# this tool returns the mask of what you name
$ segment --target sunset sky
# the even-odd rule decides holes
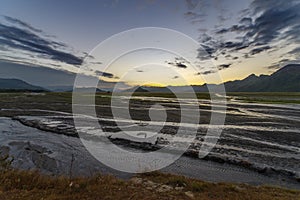
[[[223,81],[242,79],[252,74],[269,74],[290,63],[299,63],[300,49],[300,0],[194,0],[128,0],[103,1],[93,0],[88,1],[80,0],[76,1],[34,0],[0,0],[0,77],[9,77],[23,79],[34,84],[41,84],[42,80],[38,80],[36,76],[47,76],[50,70],[58,74],[62,72],[67,74],[77,73],[79,68],[83,65],[93,65],[90,69],[83,72],[88,76],[98,77],[104,82],[116,82],[121,81],[129,85],[138,85],[142,84],[155,85],[172,85],[203,84],[207,77],[210,83],[221,82],[212,78],[214,74],[219,73]],[[99,43],[116,34],[130,29],[143,27],[157,27],[171,29],[185,34],[199,43],[199,48],[193,49],[194,59],[187,61],[171,53],[159,50],[147,49],[139,51],[122,56],[104,71],[101,67],[97,68],[104,60],[97,60],[97,55],[86,57]],[[218,70],[201,66],[201,62],[208,60],[213,63]],[[62,76],[53,76],[53,81],[60,85],[67,85],[71,83],[64,83]],[[111,49],[121,47],[127,43],[120,42]],[[204,49],[207,53],[206,57],[200,54],[199,49]],[[198,71],[193,70],[191,65],[198,66]],[[40,68],[33,73],[32,67]],[[45,80],[45,85],[54,83]],[[132,70],[132,66],[138,66]]]

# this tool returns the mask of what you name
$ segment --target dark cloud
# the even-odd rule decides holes
[[[62,62],[73,65],[82,65],[83,59],[70,53],[71,52],[66,52],[61,49],[65,49],[66,45],[62,43],[57,42],[45,37],[41,36],[40,34],[42,31],[33,27],[30,25],[20,20],[5,16],[3,17],[4,21],[0,23],[0,31],[1,33],[0,46],[8,51],[21,50],[25,51],[29,54],[34,54],[40,57]],[[7,26],[7,22],[11,24]]]
[[[205,59],[209,59],[214,58],[215,60],[219,60],[218,59],[217,57],[220,55],[225,55],[228,53],[233,53],[237,51],[245,49],[249,47],[249,44],[244,42],[229,41],[225,42],[217,41],[213,41],[213,38],[211,42],[210,40],[210,44],[200,44],[200,48],[198,50],[198,54],[197,58],[205,60]],[[236,60],[239,57],[235,57]]]
[[[228,28],[224,28],[217,31],[216,30],[216,34],[223,34],[231,32],[242,33],[246,31],[251,29],[252,26],[250,25],[251,26],[239,25],[233,25],[232,27]]]
[[[288,64],[294,63],[296,62],[290,59],[284,58],[277,62],[272,64],[272,65],[266,67],[266,68],[272,70],[272,72],[275,68],[275,70],[279,69],[283,66],[287,65]]]
[[[214,70],[207,70],[205,71],[196,73],[195,75],[206,75],[211,74],[217,72]]]
[[[187,68],[187,65],[190,64],[190,63],[183,58],[179,57],[175,57],[174,62],[166,61],[167,64],[180,68],[184,68],[183,69]]]
[[[221,48],[232,49],[238,50],[243,49],[248,47],[248,45],[246,45],[242,42],[237,42],[227,41],[229,42],[221,43],[220,46]]]
[[[292,1],[288,2],[279,0],[278,2],[270,1],[255,1],[250,5],[253,10],[253,15],[256,14],[259,16],[253,20],[249,17],[245,17],[241,19],[239,24],[234,25],[228,28],[224,28],[220,30],[216,31],[216,34],[224,34],[229,32],[240,33],[244,34],[242,41],[252,41],[248,44],[255,46],[260,45],[264,45],[268,44],[273,40],[291,36],[292,32],[284,32],[282,31],[288,28],[295,28],[295,25],[299,25],[300,16],[299,14],[300,6],[299,1]]]
[[[241,17],[238,23],[229,27],[225,27],[214,30],[209,37],[206,33],[201,35],[199,40],[201,47],[205,49],[210,56],[203,56],[203,52],[199,50],[198,58],[205,59],[215,58],[222,52],[226,52],[226,54],[231,54],[237,52],[241,53],[243,58],[248,58],[252,55],[255,55],[267,50],[274,51],[278,50],[280,47],[277,42],[280,41],[284,46],[293,45],[300,46],[300,40],[299,36],[300,30],[300,0],[292,0],[288,1],[284,0],[263,0],[265,1],[255,0],[251,3],[249,8],[241,13]],[[289,52],[289,53],[300,57],[300,48],[296,48]],[[226,36],[231,39],[231,41],[225,40]]]
[[[300,56],[300,47],[296,47],[298,48],[295,48],[287,53],[289,53],[289,54],[293,55]]]
[[[247,58],[251,58],[251,55],[250,57],[248,53],[244,54],[243,57],[247,59]]]
[[[263,47],[256,48],[251,50],[250,53],[252,55],[253,55],[263,52],[263,51],[271,49],[271,47],[269,46],[261,46]]]
[[[242,18],[239,22],[241,24],[245,26],[250,27],[252,24],[252,20],[253,22],[252,18],[248,17],[246,17]]]
[[[100,65],[104,63],[97,61],[91,61],[88,63],[96,65]]]
[[[136,70],[136,71],[141,73],[145,71],[142,70]]]
[[[214,48],[211,46],[206,45],[202,44],[201,46],[201,48],[202,46],[205,51],[205,53],[208,53],[206,54],[211,55],[216,52],[216,48]]]
[[[280,65],[278,64],[273,64],[273,65],[266,67],[269,69],[273,69],[271,70],[275,69],[279,69],[280,67]]]
[[[280,63],[285,63],[290,61],[290,59],[283,59],[278,62]]]
[[[230,67],[232,65],[230,64],[221,64],[223,65],[219,65],[218,68],[220,70],[226,69]]]
[[[253,43],[267,44],[276,39],[279,39],[291,36],[289,33],[283,33],[282,30],[289,28],[294,28],[295,24],[299,24],[300,17],[299,13],[300,7],[299,1],[297,5],[293,5],[289,3],[285,3],[284,7],[267,7],[259,17],[255,19],[253,26],[249,32],[247,32],[246,36],[254,39]],[[262,5],[258,4],[257,6],[259,7]]]
[[[245,49],[249,47],[249,43],[244,41],[222,41],[212,37],[205,33],[199,38],[200,46],[198,50],[198,54],[197,58],[205,60],[205,59],[209,59],[213,58],[217,59],[218,55],[223,55],[244,49]]]
[[[178,79],[179,77],[180,76],[175,76],[171,79]]]
[[[27,28],[35,32],[41,33],[44,32],[40,29],[35,28],[29,24],[18,19],[7,16],[3,16],[5,19],[13,24],[17,24],[25,28]]]
[[[179,62],[178,63],[176,62],[168,62],[169,65],[171,65],[175,66],[179,68],[184,68],[184,69],[188,67],[184,64]]]
[[[239,59],[239,57],[230,55],[231,54],[228,54],[224,56],[226,59],[231,60],[235,60]]]
[[[217,51],[219,47],[219,45],[217,41],[216,41],[210,36],[204,33],[200,40],[200,46],[197,51],[198,51],[198,55],[197,58],[199,58],[201,60],[209,59],[213,58],[213,53],[214,55]]]
[[[114,74],[106,72],[102,72],[102,71],[97,70],[95,71],[94,71],[97,76],[100,76],[108,78],[115,78]]]

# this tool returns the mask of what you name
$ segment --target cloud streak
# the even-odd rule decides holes
[[[106,72],[101,72],[103,71],[96,70],[95,73],[97,76],[100,76],[108,78],[115,78],[114,74]]]
[[[34,28],[34,27],[18,19],[6,16],[3,16],[0,22],[0,33],[1,31],[0,39],[0,43],[1,51],[5,51],[16,52],[21,51],[32,57],[47,59],[64,63],[77,66],[81,65],[83,62],[83,58],[75,55],[73,53],[66,51],[67,45],[52,40],[48,37],[42,35],[42,30]]]

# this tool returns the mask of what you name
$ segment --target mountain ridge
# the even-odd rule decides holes
[[[300,92],[300,64],[289,64],[276,71],[270,75],[258,75],[252,74],[245,78],[241,80],[228,81],[223,83],[225,88],[227,92]],[[178,91],[185,92],[189,91],[186,88],[191,86],[171,86],[159,88],[157,87],[152,87],[153,89],[149,87],[144,87],[140,86],[150,91],[157,92],[167,92],[166,88],[176,88]],[[223,86],[221,84],[205,84],[201,85],[192,85],[195,92],[208,92],[208,87],[212,89]]]
[[[270,75],[258,75],[252,74],[245,78],[241,80],[228,81],[223,83],[225,88],[227,92],[300,92],[300,64],[290,64],[281,68]],[[208,92],[208,87],[213,90],[215,88],[221,87],[223,84],[205,84],[201,85],[181,86],[156,87],[146,86],[135,86],[131,88],[123,90],[122,92],[151,92],[170,93],[171,91],[182,92],[191,92],[190,88],[192,87],[195,92]],[[14,78],[0,78],[0,90],[5,91],[11,90],[14,91],[61,91],[59,92],[68,91],[73,91],[72,86],[65,86],[55,90],[55,87],[46,89],[42,87],[33,85],[26,82],[22,80]],[[107,92],[110,90],[103,90],[98,88],[97,92]],[[88,88],[84,88],[82,90],[88,90]]]
[[[47,90],[39,86],[32,85],[22,80],[14,78],[0,78],[0,90],[5,91],[13,90],[14,91],[45,91]]]

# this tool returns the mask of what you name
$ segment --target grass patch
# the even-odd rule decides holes
[[[241,184],[219,183],[210,183],[188,178],[187,177],[156,172],[148,173],[139,175],[145,182],[150,181],[159,185],[167,185],[173,188],[167,191],[161,192],[155,187],[150,188],[141,183],[130,181],[121,180],[109,175],[97,175],[87,178],[68,178],[64,176],[56,177],[47,175],[43,175],[36,171],[24,171],[9,169],[4,170],[0,170],[0,200],[15,200],[19,199],[26,200],[40,199],[49,200],[71,200],[84,199],[88,200],[109,199],[115,200],[132,199],[138,200],[143,199],[153,200],[160,199],[191,199],[187,194],[192,192],[194,199],[213,200],[219,199],[226,200],[244,199],[275,200],[300,200],[300,191],[283,189],[278,187],[264,186],[258,187]],[[175,189],[179,187],[181,189]]]
[[[260,186],[258,187],[245,184],[219,183],[211,183],[176,175],[154,172],[142,174],[140,177],[148,179],[154,182],[162,183],[168,185],[174,186],[178,183],[184,185],[182,192],[190,191],[194,193],[195,199],[207,199],[234,200],[246,199],[250,200],[254,199],[261,200],[272,200],[276,199],[281,200],[300,200],[300,190],[292,190],[269,186]]]

